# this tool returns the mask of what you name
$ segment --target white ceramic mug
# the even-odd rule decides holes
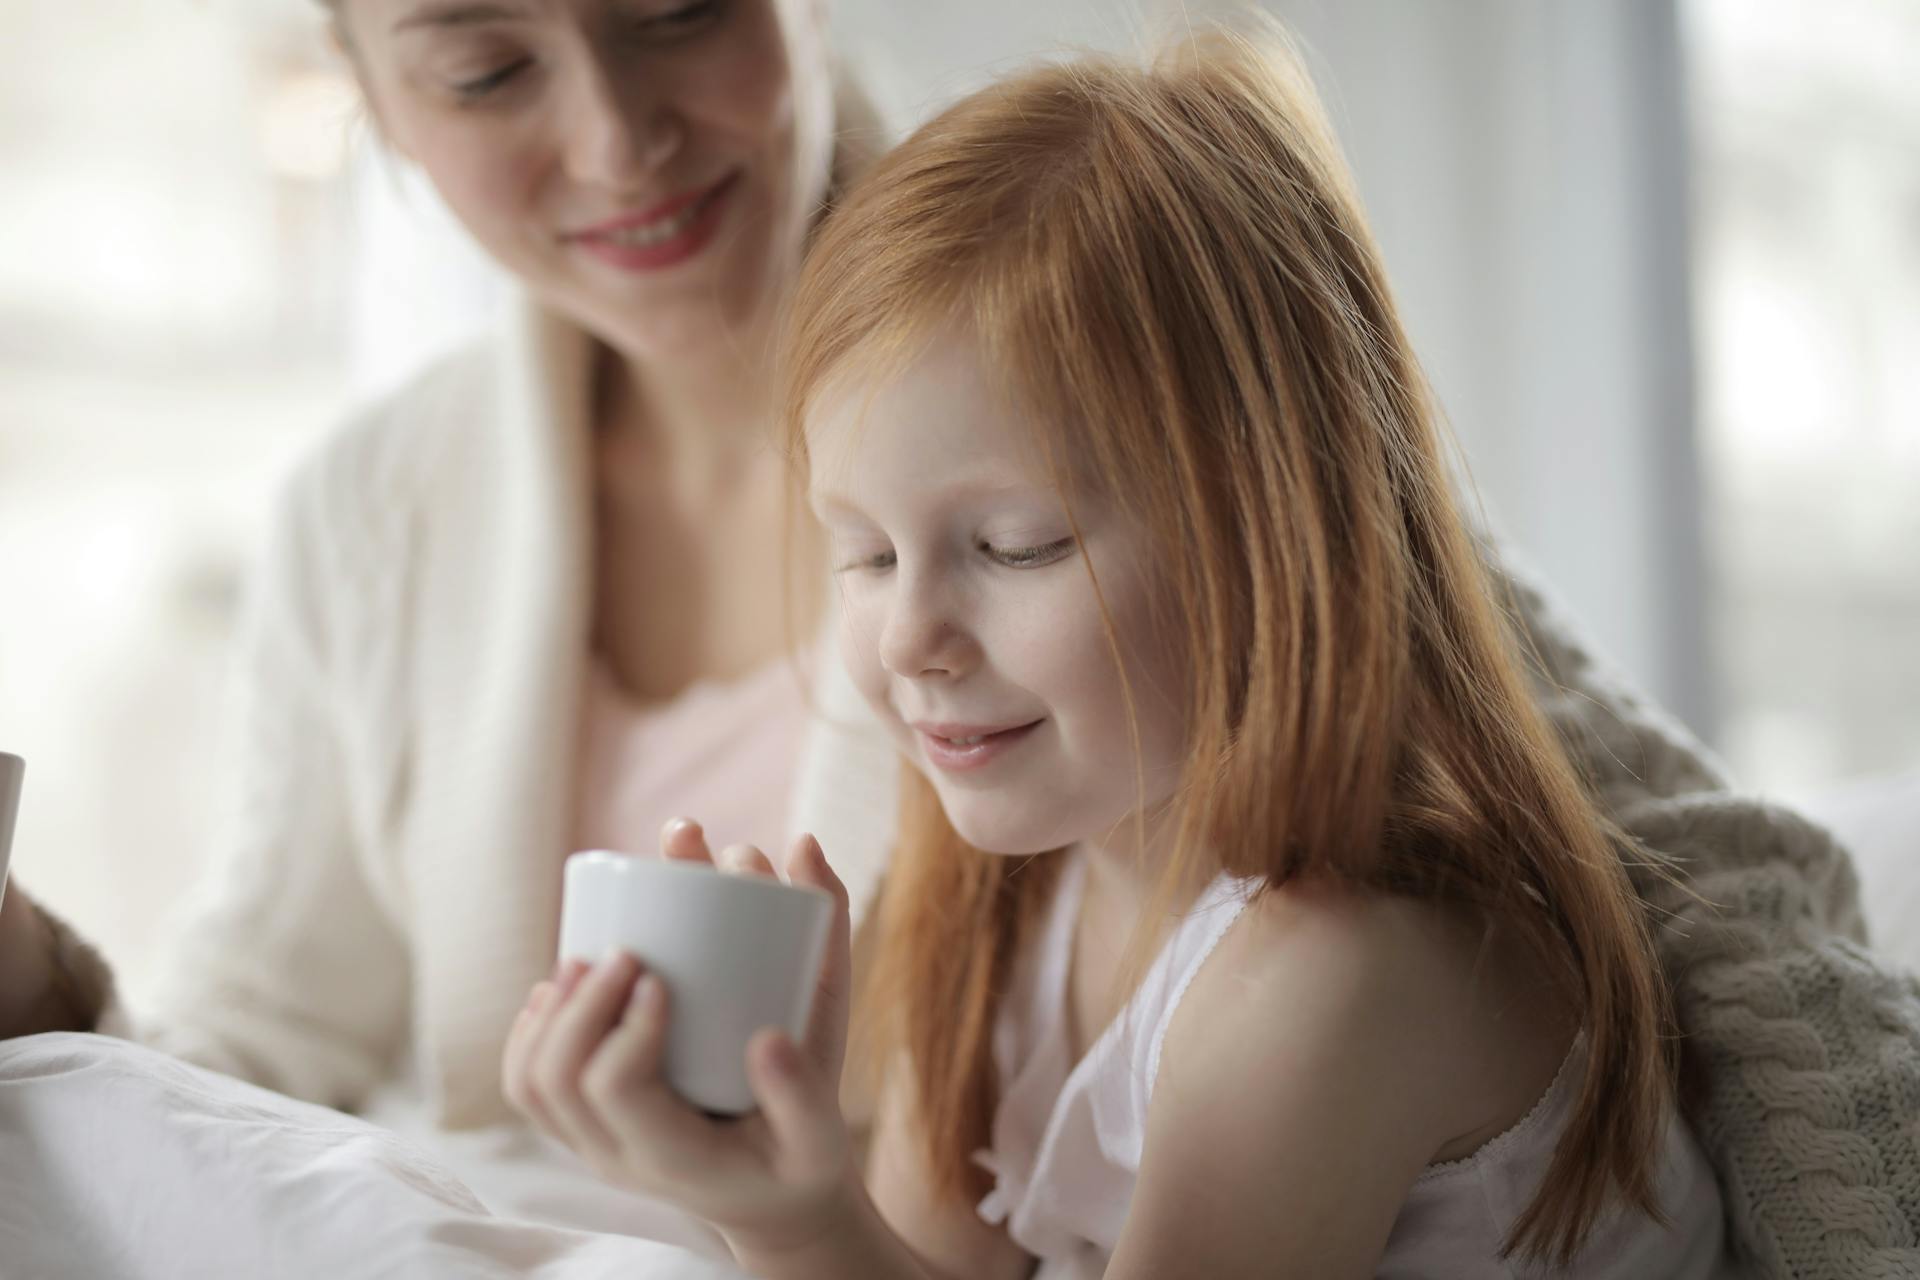
[[[24,762],[20,757],[0,752],[0,901],[4,901],[12,841],[18,810],[24,772]]]
[[[826,892],[757,876],[724,874],[705,864],[596,851],[576,853],[566,860],[559,959],[595,962],[615,947],[632,952],[667,985],[670,1009],[663,1072],[670,1085],[692,1104],[714,1114],[741,1115],[756,1109],[745,1071],[745,1049],[754,1032],[778,1026],[798,1041],[804,1036],[832,924],[834,902]]]

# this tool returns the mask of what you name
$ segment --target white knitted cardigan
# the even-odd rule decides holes
[[[1920,1280],[1920,980],[1882,968],[1868,955],[1857,882],[1847,855],[1827,833],[1791,812],[1736,796],[1696,742],[1583,650],[1540,592],[1517,577],[1510,580],[1548,679],[1542,694],[1549,716],[1619,824],[1646,846],[1675,859],[1705,906],[1651,874],[1636,874],[1637,885],[1663,923],[1655,935],[1673,987],[1686,1053],[1705,1071],[1706,1097],[1691,1118],[1721,1180],[1740,1255],[1760,1275],[1797,1280]]]

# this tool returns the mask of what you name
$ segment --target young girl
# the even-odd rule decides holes
[[[845,662],[914,769],[867,993],[885,1084],[864,1182],[836,1101],[849,991],[844,912],[807,1044],[764,1031],[748,1052],[761,1114],[734,1126],[709,1122],[669,1094],[656,1071],[669,1012],[662,984],[619,955],[536,988],[507,1051],[508,1096],[610,1177],[705,1217],[756,1276],[1016,1276],[1032,1272],[1113,1276],[1506,1276],[1531,1267],[1582,1277],[1709,1277],[1724,1268],[1719,1193],[1676,1108],[1661,981],[1617,850],[1532,704],[1483,569],[1450,497],[1436,420],[1325,120],[1292,62],[1242,39],[1192,42],[1147,71],[1093,59],[1038,71],[975,95],[919,131],[831,218],[806,267],[787,338],[788,421],[840,573]],[[789,878],[839,891],[817,842],[803,837],[788,859]],[[664,837],[669,856],[707,857],[699,828],[680,823]],[[721,854],[729,870],[773,874],[757,850]]]

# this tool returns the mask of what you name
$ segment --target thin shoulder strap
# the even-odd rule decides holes
[[[1150,1098],[1157,1079],[1166,1032],[1187,990],[1224,935],[1239,918],[1254,890],[1253,883],[1223,876],[1215,880],[1180,921],[1164,952],[1168,962],[1157,976],[1156,985],[1164,983],[1153,1004],[1154,1014],[1147,1040],[1144,1079],[1146,1100]]]

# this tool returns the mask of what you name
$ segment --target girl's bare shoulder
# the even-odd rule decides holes
[[[1288,1259],[1288,1271],[1317,1275],[1366,1275],[1379,1256],[1410,1187],[1425,1166],[1463,1153],[1520,1119],[1545,1090],[1566,1044],[1552,1028],[1551,1003],[1532,991],[1528,967],[1442,908],[1317,884],[1271,892],[1249,905],[1202,967],[1172,1017],[1152,1090],[1138,1182],[1111,1276],[1180,1274],[1192,1258]]]
[[[1275,1051],[1269,1068],[1307,1072],[1362,1069],[1373,1074],[1372,1087],[1402,1099],[1435,1160],[1454,1159],[1519,1119],[1549,1086],[1575,1034],[1573,1020],[1539,964],[1510,936],[1446,905],[1360,890],[1331,882],[1310,880],[1266,891],[1250,904],[1199,973],[1169,1028],[1164,1060],[1218,1052],[1227,1039],[1270,1039]]]

